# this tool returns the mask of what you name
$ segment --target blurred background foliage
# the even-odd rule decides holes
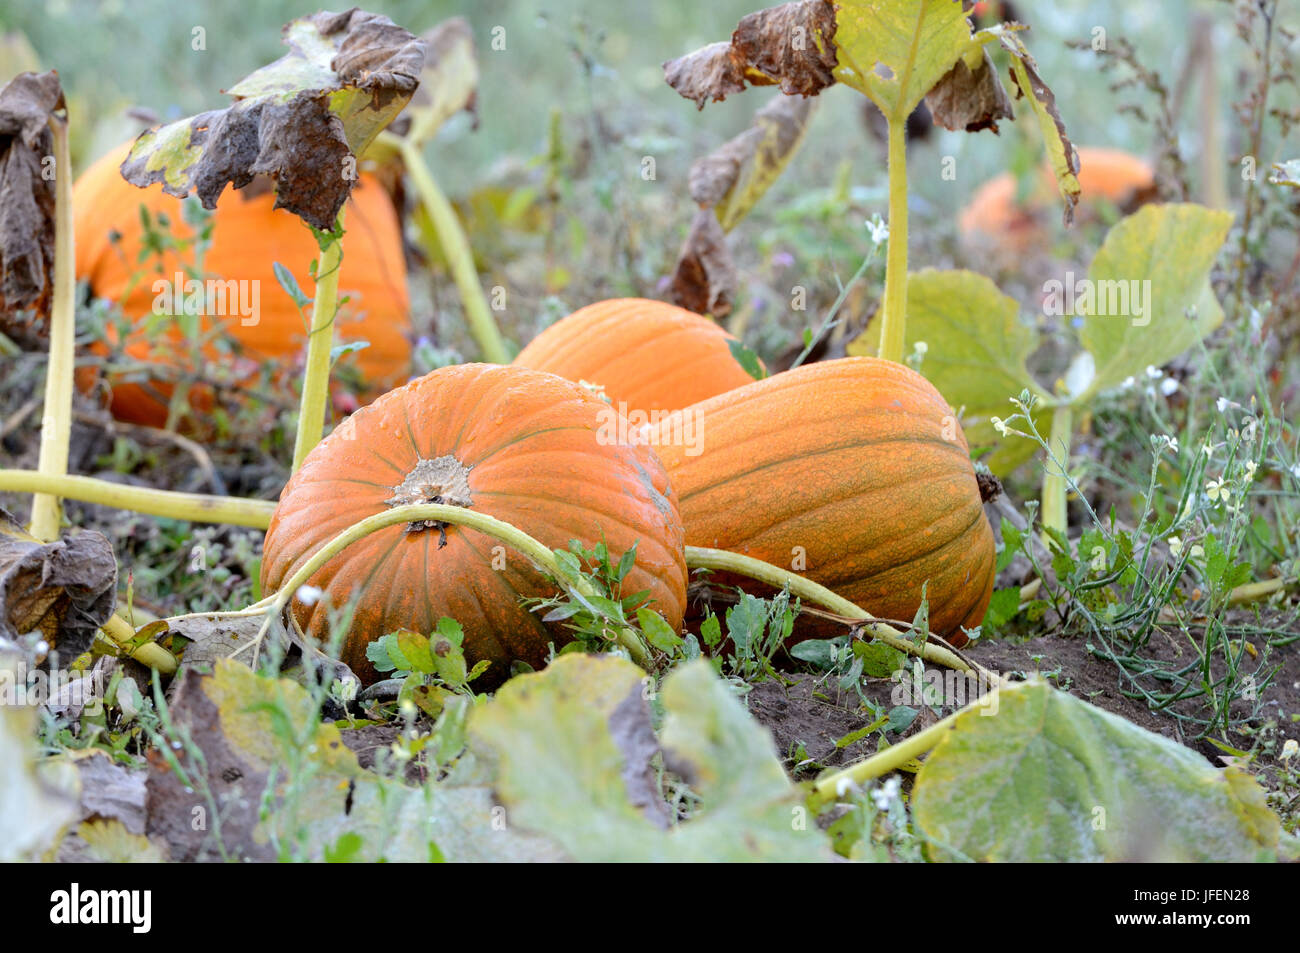
[[[450,16],[464,15],[473,25],[480,61],[479,124],[462,114],[428,147],[432,168],[464,217],[488,288],[498,283],[512,294],[504,329],[517,345],[568,309],[614,294],[661,295],[694,210],[686,189],[690,163],[748,125],[754,110],[776,93],[763,88],[698,111],[663,83],[661,62],[729,36],[739,18],[760,5],[753,0],[614,2],[607,0],[373,0],[364,5],[419,33]],[[166,120],[223,104],[222,89],[281,53],[280,26],[316,8],[299,0],[181,3],[170,0],[43,0],[0,7],[0,31],[8,34],[0,67],[7,76],[25,65],[59,69],[74,109],[74,160],[79,169],[142,127],[126,111],[137,106]],[[804,147],[769,194],[730,238],[741,279],[732,323],[766,357],[791,345],[831,301],[871,247],[865,220],[885,210],[884,144],[868,132],[861,96],[839,87],[822,96]],[[1080,145],[1117,146],[1150,158],[1156,145],[1154,123],[1119,108],[1126,102],[1154,109],[1143,89],[1110,89],[1126,72],[1102,73],[1096,53],[1068,48],[1068,41],[1088,43],[1101,27],[1111,41],[1123,37],[1171,89],[1199,71],[1190,54],[1194,13],[1211,18],[1225,154],[1243,152],[1246,131],[1230,112],[1252,66],[1252,52],[1235,36],[1232,4],[1213,0],[1135,4],[1113,0],[1066,0],[1021,7],[1032,28],[1025,38],[1057,95],[1071,136]],[[1034,288],[1033,276],[1009,277],[963,251],[954,240],[957,214],[977,185],[1003,169],[1031,170],[1042,155],[1036,130],[1023,119],[1003,124],[1001,135],[935,132],[912,153],[913,268],[965,266],[991,273],[1023,298]],[[434,261],[426,288],[416,290],[417,323],[439,347],[473,358],[473,349],[454,317],[456,297]],[[1205,122],[1195,81],[1179,115],[1178,138],[1195,182]],[[882,276],[874,270],[843,312],[850,325],[860,326],[874,309]],[[1275,136],[1267,142],[1260,168],[1300,150]],[[789,295],[794,284],[808,288],[808,313],[791,315]],[[1295,106],[1295,87],[1278,86],[1272,93],[1280,109]],[[1228,186],[1234,196],[1242,185],[1233,160],[1225,160]],[[654,158],[654,180],[642,177],[646,156]],[[205,49],[192,49],[195,28],[202,28]],[[942,177],[945,157],[952,157],[955,179]],[[1084,263],[1096,244],[1078,251]]]

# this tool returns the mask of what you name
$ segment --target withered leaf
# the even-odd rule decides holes
[[[665,79],[680,95],[696,102],[701,110],[708,101],[720,101],[750,85],[779,85],[785,95],[813,96],[835,82],[833,71],[837,65],[835,4],[827,0],[798,0],[747,15],[740,21],[729,42],[719,42],[663,64]]]
[[[1081,191],[1077,176],[1079,171],[1079,161],[1076,149],[1067,134],[1056,103],[1055,95],[1039,74],[1035,60],[1017,34],[1024,26],[1017,23],[1010,23],[980,31],[976,38],[986,35],[995,36],[1012,56],[1011,65],[1011,77],[1016,89],[1016,99],[1025,97],[1037,117],[1047,150],[1049,160],[1064,202],[1063,221],[1066,226],[1071,225]]]
[[[18,311],[30,312],[39,319],[47,315],[52,294],[55,227],[55,179],[45,173],[53,153],[53,137],[48,125],[55,113],[64,110],[66,104],[56,71],[41,73],[22,72],[0,90],[0,330],[23,345],[36,346],[48,331],[43,321],[34,324],[28,316],[20,321]]]
[[[726,243],[726,236],[712,209],[704,208],[697,211],[679,257],[669,290],[670,299],[679,306],[700,314],[708,314],[719,317],[730,313],[736,282],[736,271]]]
[[[109,541],[101,533],[86,531],[46,544],[27,533],[9,514],[0,508],[0,637],[12,640],[26,634],[39,631],[43,640],[59,653],[60,665],[70,664],[90,646],[97,629],[107,620],[115,608],[117,567]]]
[[[412,98],[424,60],[424,45],[420,40],[385,17],[354,9],[340,13],[318,13],[288,23],[283,32],[290,54],[254,72],[227,91],[235,104],[149,130],[139,137],[121,168],[124,178],[140,187],[161,183],[165,192],[182,198],[194,190],[206,208],[213,209],[227,182],[238,190],[263,173],[276,181],[276,203],[322,231],[331,231],[355,181],[355,159]]]
[[[999,119],[1014,119],[1012,104],[986,50],[980,50],[981,58],[973,71],[964,59],[959,59],[925,97],[925,102],[935,122],[947,129],[973,132],[990,129],[997,134]]]
[[[416,142],[422,142],[432,137],[447,120],[462,110],[470,113],[477,128],[477,89],[479,74],[472,30],[468,21],[461,17],[453,17],[421,35],[425,47],[424,64],[419,79],[419,85],[401,119],[409,121],[403,133]]]
[[[725,232],[730,231],[751,209],[781,173],[802,142],[814,104],[814,100],[778,95],[756,112],[752,127],[692,164],[689,181],[690,195],[704,211],[712,209],[716,222],[708,223],[698,213],[678,258],[670,289],[672,300],[680,306],[719,317],[729,312],[735,291],[736,275],[725,240]]]

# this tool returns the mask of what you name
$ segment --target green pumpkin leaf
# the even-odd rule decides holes
[[[976,705],[963,712],[931,752],[917,776],[912,798],[913,818],[935,858],[1022,862],[1146,861],[1235,862],[1272,858],[1279,847],[1280,822],[1266,806],[1264,791],[1241,768],[1216,769],[1194,751],[1036,680],[1000,688],[995,708]]]
[[[1096,364],[1092,381],[1077,403],[1143,372],[1147,366],[1160,366],[1191,347],[1221,323],[1224,315],[1208,284],[1208,275],[1232,223],[1232,214],[1192,204],[1148,205],[1112,227],[1088,272],[1094,301],[1075,301],[1081,320],[1080,340]]]
[[[835,39],[838,61],[834,74],[837,80],[866,94],[890,120],[902,122],[965,53],[971,43],[971,28],[962,4],[953,0],[847,0],[837,5]]]
[[[385,17],[354,9],[341,13],[318,13],[289,22],[283,34],[290,53],[244,78],[226,92],[236,100],[231,106],[179,120],[147,131],[138,138],[122,167],[123,177],[141,188],[160,181],[165,192],[183,198],[195,190],[206,209],[212,209],[227,184],[240,189],[260,174],[270,175],[276,182],[277,203],[324,233],[331,231],[357,177],[356,160],[380,131],[398,115],[414,93],[425,55],[421,41]]]
[[[950,405],[961,412],[961,424],[971,449],[992,446],[994,451],[981,459],[995,473],[1005,475],[1040,449],[1035,441],[1015,435],[1001,436],[993,428],[991,417],[1007,418],[1016,412],[1010,401],[1027,388],[1044,400],[1034,419],[1045,436],[1050,428],[1049,394],[1034,380],[1026,365],[1027,357],[1040,345],[1038,332],[1022,319],[1017,301],[1002,293],[990,279],[973,272],[926,269],[909,275],[905,353],[912,352],[919,341],[926,344],[919,371],[933,383]],[[848,354],[874,356],[879,346],[880,322],[876,319],[848,347]]]

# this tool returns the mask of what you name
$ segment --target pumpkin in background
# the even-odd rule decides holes
[[[677,306],[649,299],[630,298],[601,301],[579,309],[540,333],[512,363],[601,387],[615,409],[625,404],[625,412],[673,411],[754,381],[732,355],[729,344],[736,339],[713,321]]]
[[[171,235],[188,244],[195,234],[182,216],[182,202],[155,185],[142,190],[124,181],[118,169],[130,149],[130,142],[96,161],[74,184],[77,277],[88,282],[93,295],[117,302],[126,316],[137,320],[123,348],[137,360],[169,365],[183,358],[183,335],[175,319],[165,315],[151,331],[143,319],[154,314],[155,280],[174,281],[175,273],[195,264],[193,245],[139,260],[145,237],[140,208],[143,204],[157,228],[158,215],[166,215]],[[319,247],[307,227],[293,213],[274,209],[274,192],[253,187],[223,193],[213,214],[212,240],[202,259],[203,277],[258,282],[258,314],[247,323],[239,313],[213,318],[249,359],[290,363],[302,360],[311,305],[305,318],[274,276],[274,261],[289,269],[309,298],[315,291],[308,264],[319,257]],[[356,365],[372,395],[406,380],[410,370],[409,305],[400,224],[390,198],[374,177],[362,174],[346,206],[339,297],[351,299],[341,305],[336,330],[340,341],[368,340],[370,346],[341,360]],[[120,419],[157,426],[164,424],[171,387],[162,381],[139,383],[110,380],[113,414]],[[204,345],[206,360],[230,359],[217,348]],[[191,401],[201,408],[211,406],[211,395],[195,394]]]
[[[904,365],[862,356],[804,365],[692,406],[684,414],[695,433],[674,432],[677,422],[667,421],[652,436],[678,499],[689,545],[731,550],[791,569],[829,588],[878,617],[911,622],[926,584],[931,630],[960,646],[967,641],[960,628],[980,625],[994,582],[995,545],[964,435],[947,403],[927,380]],[[751,588],[745,580],[718,575],[713,581]]]
[[[1010,173],[1002,173],[981,186],[959,216],[959,228],[964,238],[977,244],[991,244],[1009,253],[1024,253],[1049,241],[1045,221],[1059,205],[1055,180],[1050,168],[1044,165],[1039,171],[1035,184],[1023,204],[1016,202],[1018,180]],[[1105,148],[1079,147],[1078,152],[1080,167],[1078,177],[1082,191],[1076,217],[1086,221],[1102,200],[1127,213],[1156,196],[1154,172],[1146,161],[1121,150]]]
[[[636,545],[636,563],[624,583],[624,596],[647,590],[653,607],[677,630],[684,614],[686,574],[681,520],[663,468],[652,451],[606,439],[610,408],[579,385],[548,374],[517,367],[470,364],[441,368],[387,394],[353,414],[312,451],[284,489],[265,538],[261,577],[265,592],[275,590],[327,542],[350,525],[401,503],[446,502],[469,507],[506,521],[555,550],[578,538],[588,550],[603,540],[614,559]],[[302,628],[320,638],[326,634],[326,604],[343,605],[354,592],[361,592],[342,658],[367,683],[377,676],[365,655],[367,643],[402,627],[429,634],[443,615],[456,619],[464,627],[467,661],[491,660],[486,682],[507,678],[511,661],[518,658],[537,668],[545,664],[549,642],[568,642],[563,623],[547,624],[519,603],[520,597],[550,596],[555,590],[525,557],[479,532],[455,526],[414,528],[407,524],[387,528],[358,541],[326,564],[311,580],[324,594],[313,606],[293,601]]]

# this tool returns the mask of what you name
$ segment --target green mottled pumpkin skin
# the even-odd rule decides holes
[[[653,607],[676,629],[684,614],[686,576],[681,519],[662,464],[648,447],[632,447],[608,440],[608,406],[578,385],[550,374],[524,368],[471,364],[439,369],[385,395],[347,419],[311,453],[285,487],[266,536],[261,579],[265,592],[278,588],[321,547],[352,524],[384,510],[419,462],[451,456],[463,466],[472,508],[509,523],[555,550],[578,538],[589,549],[603,540],[616,557],[637,544],[636,562],[624,584],[626,594],[647,590]],[[368,643],[402,627],[428,634],[443,615],[457,620],[464,629],[467,660],[492,662],[483,684],[500,683],[516,659],[541,668],[553,643],[558,647],[569,639],[562,624],[546,624],[519,599],[554,595],[555,589],[523,556],[478,531],[448,524],[442,546],[438,528],[409,529],[405,523],[378,531],[353,544],[321,568],[309,582],[324,593],[316,604],[293,603],[297,618],[309,635],[326,635],[327,605],[340,606],[360,594],[341,658],[368,684],[379,676],[365,656]]]

